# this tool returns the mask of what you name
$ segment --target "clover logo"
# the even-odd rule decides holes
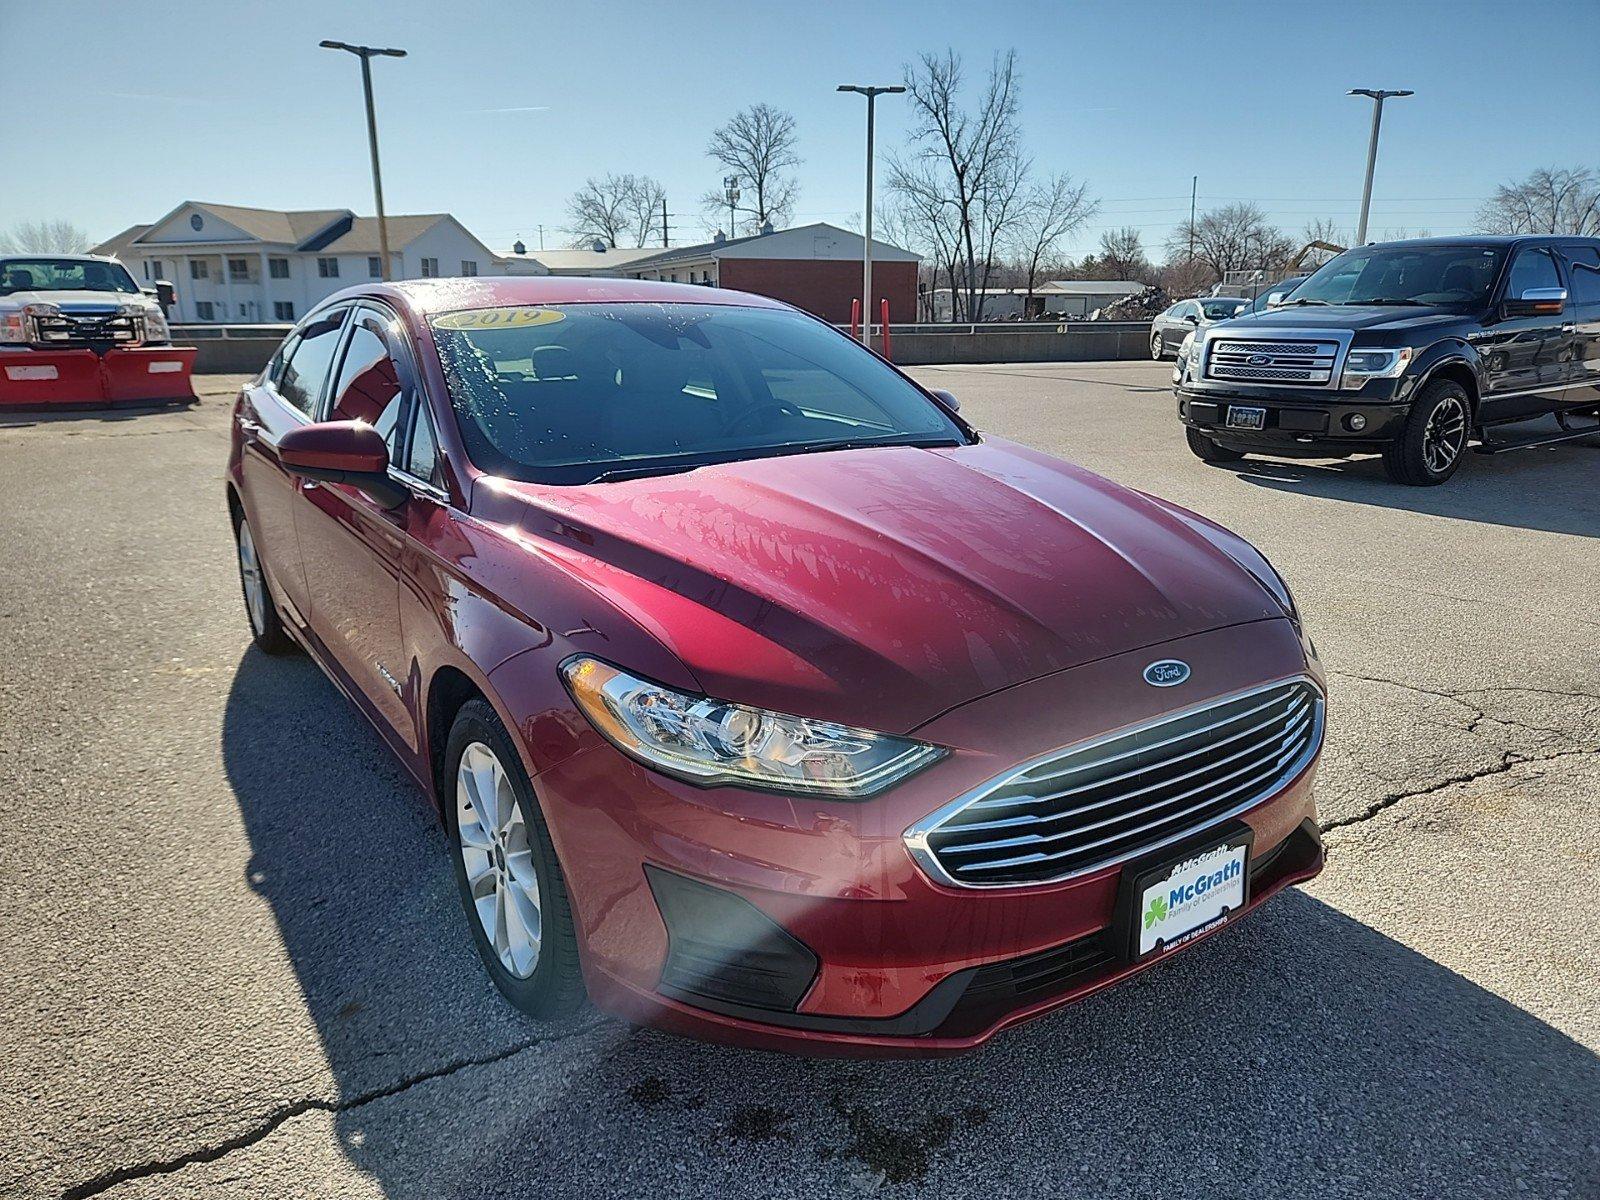
[[[1144,916],[1144,929],[1149,930],[1159,922],[1165,920],[1168,914],[1168,903],[1164,897],[1157,895],[1150,902],[1149,907]]]

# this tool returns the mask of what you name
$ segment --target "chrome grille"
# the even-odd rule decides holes
[[[1333,373],[1339,350],[1339,342],[1331,340],[1272,341],[1219,338],[1210,344],[1206,366],[1207,378],[1260,383],[1280,382],[1312,386],[1328,386],[1333,380]]]
[[[1322,694],[1307,680],[1301,679],[1253,690],[1040,759],[993,781],[906,832],[907,845],[928,870],[943,881],[978,888],[1053,882],[1135,858],[1249,808],[1277,792],[1305,767],[1321,744],[1323,717]]]
[[[45,345],[86,345],[104,343],[133,343],[143,340],[143,318],[112,309],[102,310],[69,311],[35,316],[35,343]]]

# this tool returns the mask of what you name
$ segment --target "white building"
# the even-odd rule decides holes
[[[116,255],[143,283],[165,278],[174,284],[179,298],[171,318],[176,322],[258,323],[295,321],[324,297],[355,283],[382,277],[378,221],[344,209],[281,211],[187,201],[151,225],[136,225],[94,248],[94,253]],[[387,222],[393,278],[405,278],[507,274],[507,266],[450,214],[389,215]]]

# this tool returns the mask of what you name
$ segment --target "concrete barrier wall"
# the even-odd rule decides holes
[[[1096,361],[1147,358],[1150,322],[1073,322],[1060,325],[1006,326],[955,326],[949,331],[932,332],[926,325],[902,333],[891,326],[892,360],[901,365],[1067,361]],[[182,325],[173,327],[174,342],[198,347],[194,371],[201,373],[254,373],[264,366],[288,332],[290,326],[210,326]]]

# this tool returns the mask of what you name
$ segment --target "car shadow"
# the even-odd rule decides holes
[[[1273,491],[1304,494],[1350,503],[1391,508],[1450,518],[1590,537],[1600,536],[1600,504],[1595,487],[1596,472],[1600,470],[1600,437],[1490,456],[1471,454],[1449,481],[1437,487],[1407,487],[1388,480],[1380,458],[1371,455],[1341,460],[1302,460],[1249,457],[1237,463],[1217,465],[1249,484]],[[1518,433],[1558,432],[1553,420],[1516,426]]]
[[[906,1196],[936,1185],[940,1196],[1077,1195],[1473,1196],[1595,1194],[1600,1059],[1572,1039],[1495,994],[1300,891],[1289,892],[1237,927],[1107,993],[1016,1031],[961,1059],[833,1062],[711,1046],[605,1021],[554,1031],[522,1019],[501,1001],[474,958],[435,817],[376,736],[306,658],[269,658],[252,649],[242,659],[225,708],[224,763],[250,839],[249,885],[270,905],[338,1088],[332,1114],[340,1153],[390,1197],[840,1194],[865,1189]]]
[[[169,413],[182,413],[190,411],[201,403],[201,398],[153,404],[132,404],[124,406],[90,406],[70,407],[60,406],[29,408],[21,406],[0,408],[0,429],[30,428],[42,425],[96,423],[119,423]]]

